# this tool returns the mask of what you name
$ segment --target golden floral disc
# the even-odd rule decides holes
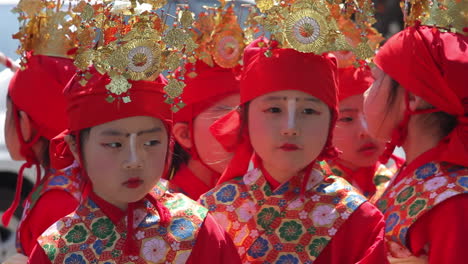
[[[293,49],[295,49],[301,52],[319,52],[325,44],[328,27],[326,22],[323,16],[311,9],[301,9],[303,10],[298,10],[290,14],[286,19],[284,26],[284,34],[287,41]]]
[[[122,47],[122,51],[126,56],[127,61],[126,66],[127,71],[126,74],[130,79],[135,80],[140,80],[148,78],[158,72],[160,63],[161,55],[161,51],[158,45],[155,41],[144,39],[136,39],[127,43]]]
[[[269,10],[270,9],[274,6],[275,2],[274,0],[256,0],[255,2],[257,7],[259,8],[260,12],[264,12]]]
[[[214,46],[212,54],[215,61],[218,65],[224,68],[232,68],[236,66],[241,58],[244,44],[243,43],[242,36],[230,30],[227,30],[215,35],[214,40]]]
[[[131,88],[131,84],[128,82],[126,78],[121,75],[116,75],[112,77],[111,76],[111,81],[110,83],[106,85],[106,89],[110,91],[110,92],[114,94],[119,95],[126,92]]]

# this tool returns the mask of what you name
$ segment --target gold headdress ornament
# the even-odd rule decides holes
[[[185,104],[179,100],[185,84],[173,74],[176,69],[187,61],[187,54],[192,54],[197,45],[190,39],[189,29],[192,23],[187,18],[192,16],[191,13],[185,13],[179,23],[169,26],[164,23],[165,17],[156,11],[165,4],[165,1],[151,0],[111,1],[103,1],[99,3],[92,3],[81,0],[73,10],[80,14],[81,20],[77,33],[79,44],[75,61],[75,65],[83,71],[80,83],[85,86],[91,75],[85,71],[91,63],[99,73],[106,74],[111,78],[111,82],[106,86],[108,93],[106,100],[111,103],[117,99],[126,103],[131,102],[131,83],[127,80],[155,80],[160,73],[167,73],[168,83],[164,89],[167,97],[166,102],[171,105],[174,112],[178,111]]]
[[[227,7],[224,1],[221,1],[220,7],[204,7],[208,10],[199,14],[197,19],[194,23],[191,31],[193,41],[198,45],[190,59],[192,63],[199,59],[210,66],[214,66],[214,63],[224,68],[232,68],[238,65],[241,61],[243,50],[245,46],[243,32],[237,20],[237,17],[232,6]],[[196,77],[196,72],[190,72],[189,77]]]
[[[263,29],[271,34],[271,38],[278,42],[280,47],[287,48],[291,48],[301,52],[321,54],[325,52],[340,51],[351,51],[360,59],[365,60],[371,58],[374,54],[375,46],[369,41],[367,29],[375,22],[372,1],[368,0],[300,0],[296,1],[292,0],[285,0],[281,1],[271,0],[258,0],[257,6],[264,15],[257,17],[257,22],[265,28]],[[359,32],[360,36],[354,46],[347,42],[346,38],[339,26],[340,19],[350,20],[353,19],[354,30]]]
[[[71,10],[71,6],[69,1],[59,0],[21,0],[12,12],[18,14],[18,20],[20,24],[20,30],[12,37],[20,41],[20,45],[17,52],[21,57],[21,65],[23,69],[26,64],[26,52],[32,52],[37,55],[43,55],[68,58],[74,58],[69,53],[70,50],[76,47],[76,34],[74,26],[76,24],[77,18]]]
[[[468,0],[431,0],[433,1],[425,0],[405,0],[403,4],[403,11],[405,18],[405,26],[412,26],[418,23],[425,25],[434,26],[447,31],[454,32],[465,35],[468,35]]]

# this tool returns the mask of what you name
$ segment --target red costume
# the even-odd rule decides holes
[[[233,238],[243,261],[251,263],[374,263],[385,262],[385,254],[383,242],[383,218],[376,208],[371,204],[348,183],[340,178],[332,175],[326,163],[314,160],[300,173],[282,184],[273,179],[264,168],[261,158],[256,154],[250,142],[246,127],[241,125],[241,117],[236,110],[214,123],[211,130],[228,149],[237,148],[235,156],[222,176],[217,187],[202,196],[200,200],[226,229]],[[312,53],[303,53],[290,49],[281,49],[260,39],[255,41],[245,49],[244,58],[245,69],[241,81],[241,104],[245,104],[257,97],[271,92],[292,89],[305,92],[319,99],[327,105],[332,113],[330,126],[334,127],[337,116],[336,77],[336,60],[328,55],[316,55]],[[318,159],[330,158],[337,154],[331,143],[332,133],[330,132],[326,143]],[[253,155],[253,169],[247,169]],[[354,242],[349,244],[350,233]],[[270,52],[269,57],[265,55],[266,51]],[[309,85],[313,79],[314,85]]]
[[[38,237],[52,224],[75,209],[80,199],[79,179],[74,177],[69,178],[65,174],[63,179],[54,178],[50,177],[50,168],[45,167],[46,175],[41,178],[39,161],[31,147],[42,137],[49,141],[66,128],[67,118],[65,111],[65,101],[62,94],[62,90],[76,71],[73,61],[65,58],[29,54],[27,56],[26,69],[17,71],[10,83],[8,94],[12,102],[17,132],[21,146],[21,154],[26,158],[26,162],[20,169],[15,200],[12,206],[4,215],[2,219],[4,225],[8,225],[11,215],[17,208],[20,197],[24,169],[36,164],[37,172],[37,180],[33,189],[24,202],[24,212],[17,231],[17,249],[19,253],[30,255]],[[18,111],[24,111],[30,118],[37,133],[31,141],[25,143],[19,124]]]
[[[129,204],[127,210],[123,211],[110,204],[94,193],[85,170],[81,168],[79,172],[87,183],[83,193],[89,193],[76,210],[58,221],[42,234],[29,260],[30,263],[62,263],[72,261],[92,262],[96,261],[119,260],[116,262],[155,263],[167,261],[175,263],[183,263],[188,260],[194,263],[206,262],[221,263],[239,263],[239,258],[229,238],[206,213],[207,210],[183,195],[168,193],[164,180],[142,199]],[[169,105],[165,103],[163,88],[167,84],[161,75],[156,81],[129,81],[131,85],[131,101],[126,103],[118,100],[107,104],[105,100],[107,93],[106,85],[110,84],[110,78],[106,75],[101,75],[95,69],[90,69],[91,78],[82,86],[81,75],[77,74],[64,91],[68,105],[67,109],[70,122],[69,131],[77,137],[77,149],[81,148],[78,134],[81,130],[123,118],[137,116],[148,116],[159,118],[166,125],[166,130],[170,132],[172,112]],[[66,145],[57,144],[57,150],[63,160],[71,159],[70,151]],[[166,156],[165,174],[169,165],[170,155]],[[80,159],[84,159],[80,153]]]
[[[184,122],[188,124],[192,139],[193,147],[185,150],[190,155],[190,159],[199,160],[204,166],[212,171],[209,166],[203,163],[198,154],[197,150],[197,146],[194,139],[193,121],[197,116],[218,101],[228,96],[239,92],[239,82],[236,76],[236,72],[237,68],[230,69],[226,69],[216,65],[212,67],[198,60],[196,64],[190,64],[186,65],[186,69],[187,73],[185,77],[186,86],[184,89],[183,99],[186,106],[173,115],[173,123]],[[201,181],[184,163],[176,172],[170,181],[173,189],[183,193],[195,200],[202,194],[213,188],[219,176],[218,172],[212,172],[218,175],[210,186]],[[195,73],[196,77],[190,77]]]
[[[457,123],[451,132],[433,148],[420,155],[400,171],[378,204],[386,217],[386,239],[391,259],[396,262],[405,260],[422,261],[432,263],[466,263],[464,251],[468,242],[467,236],[468,206],[468,106],[467,102],[468,64],[468,37],[440,30],[434,27],[416,25],[406,29],[391,38],[382,48],[375,59],[376,65],[400,84],[406,91],[406,99],[407,107],[403,121],[393,135],[391,146],[401,145],[406,138],[408,121],[413,114],[442,111],[456,117]],[[408,92],[418,96],[433,106],[431,109],[411,111],[409,107]]]

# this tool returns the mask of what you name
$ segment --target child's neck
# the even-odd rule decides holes
[[[295,171],[288,169],[283,169],[264,163],[263,164],[264,169],[269,173],[269,174],[272,178],[281,184],[285,183],[286,182],[295,176],[299,173],[299,171]]]
[[[192,171],[195,176],[207,186],[211,188],[214,187],[219,176],[219,174],[209,168],[205,165],[199,160],[190,159],[188,162],[187,167]]]

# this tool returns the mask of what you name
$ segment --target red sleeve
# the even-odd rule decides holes
[[[236,248],[228,234],[218,225],[210,214],[208,214],[197,237],[196,243],[188,260],[186,263],[190,264],[207,263],[214,264],[218,263],[223,264],[240,264],[241,261]]]
[[[50,264],[52,263],[41,246],[37,243],[36,244],[34,248],[33,248],[28,260],[28,264]]]
[[[37,238],[49,227],[57,221],[75,210],[78,205],[78,202],[72,195],[65,191],[57,190],[52,190],[45,193],[39,198],[26,219],[21,226],[20,238],[23,249],[26,255],[30,255],[33,248],[36,244]]]
[[[342,225],[330,242],[318,257],[313,264],[347,264],[356,263],[363,264],[388,263],[386,253],[384,242],[384,230],[385,222],[382,214],[375,206],[368,202],[364,202],[360,207],[356,209]]]
[[[467,263],[466,256],[466,248],[468,244],[468,194],[461,194],[450,198],[437,205],[416,221],[409,230],[408,236],[409,246],[411,250],[415,255],[419,255],[429,251],[429,263],[447,263],[456,264]]]

